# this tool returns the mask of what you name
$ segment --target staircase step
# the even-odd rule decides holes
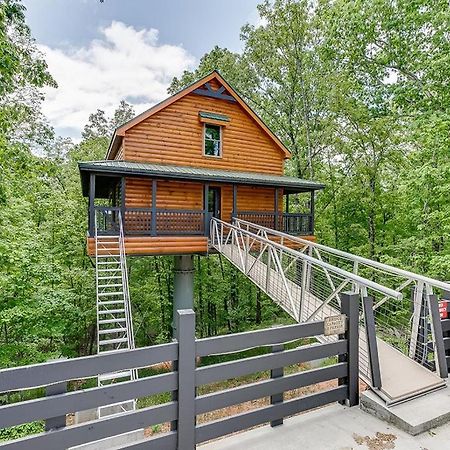
[[[119,304],[120,303],[124,304],[124,302],[123,297],[122,299],[107,301],[98,302],[99,307],[100,306],[105,305]]]
[[[108,265],[115,264],[119,266],[117,270],[121,269],[120,268],[120,261],[111,261],[107,262],[98,262],[97,265]]]
[[[125,313],[125,309],[115,309],[111,310],[104,310],[98,311],[98,314],[110,314],[121,313]]]
[[[104,374],[98,376],[98,379],[100,382],[105,381],[113,380],[115,379],[128,377],[131,378],[132,374],[131,375],[131,371],[127,370],[127,371],[118,372],[114,373]]]
[[[114,339],[102,340],[99,341],[99,345],[108,345],[118,343],[128,342],[128,338],[118,338]]]
[[[111,334],[114,333],[125,332],[128,330],[125,328],[113,328],[109,329],[99,330],[99,335]]]
[[[113,255],[109,254],[107,255],[97,255],[97,258],[116,258],[120,256],[118,255]],[[118,262],[120,261],[115,261]]]
[[[118,268],[108,269],[98,269],[98,272],[116,272],[120,270],[121,270],[119,266]],[[102,264],[100,263],[99,263],[97,264]]]
[[[98,296],[101,297],[106,296],[123,295],[123,291],[120,291],[116,292],[106,292],[98,293]]]
[[[110,284],[102,285],[98,285],[98,288],[106,288],[117,287],[121,287],[124,285],[121,283],[117,283],[119,284]]]
[[[107,324],[118,323],[122,323],[126,322],[126,319],[124,318],[118,318],[116,319],[111,319],[99,320],[98,323],[100,325]]]
[[[113,275],[115,276],[99,276],[98,279],[101,280],[107,280],[118,279],[122,279],[122,276],[121,275],[117,276]],[[114,270],[113,268],[112,270]]]

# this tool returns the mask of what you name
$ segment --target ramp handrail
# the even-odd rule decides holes
[[[402,299],[402,294],[394,289],[389,288],[345,270],[332,265],[305,254],[304,253],[290,248],[259,235],[246,230],[216,218],[211,218],[211,240],[214,246],[214,230],[217,229],[217,224],[221,224],[222,227],[226,227],[235,230],[244,235],[248,236],[265,244],[269,245],[282,251],[287,254],[290,254],[313,265],[316,265],[325,269],[333,272],[359,285],[364,286],[382,294],[398,299]],[[217,244],[220,248],[221,243]]]
[[[264,230],[273,235],[277,236],[297,242],[306,246],[322,250],[340,257],[372,267],[380,270],[386,272],[416,281],[421,282],[428,286],[450,291],[450,283],[445,282],[392,266],[382,263],[357,255],[330,247],[311,241],[281,232],[237,218],[234,218],[233,222],[240,226],[240,224]]]

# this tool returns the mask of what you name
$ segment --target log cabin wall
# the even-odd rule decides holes
[[[203,184],[194,182],[183,182],[175,180],[157,180],[157,209],[176,209],[203,210]],[[237,211],[251,211],[274,212],[274,202],[275,188],[242,185],[237,187]],[[126,207],[137,208],[150,208],[152,204],[152,180],[147,178],[126,178]],[[221,187],[221,216],[223,221],[231,221],[233,202],[233,187],[228,184],[211,183],[210,187]],[[283,203],[283,190],[279,188],[278,211],[282,213]]]
[[[238,103],[198,95],[190,93],[134,126],[125,132],[123,148],[123,154],[114,158],[138,162],[152,162],[185,166],[208,167],[240,171],[247,171],[282,175],[285,156],[273,141]],[[222,157],[203,156],[203,124],[199,119],[199,111],[213,112],[227,116],[230,120],[222,126]],[[219,86],[217,80],[212,80],[211,84],[215,89]]]

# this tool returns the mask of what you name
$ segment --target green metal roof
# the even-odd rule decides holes
[[[220,121],[229,122],[230,120],[228,116],[216,113],[200,111],[199,114],[199,116],[206,119],[210,119]]]
[[[81,176],[83,189],[83,195],[88,195],[89,177],[89,173],[93,172],[99,175],[103,174],[108,175],[117,174],[117,176],[140,176],[158,178],[165,178],[189,180],[193,181],[216,182],[237,184],[260,185],[274,187],[283,187],[286,192],[292,193],[323,189],[324,185],[316,182],[287,176],[272,175],[252,172],[232,171],[220,169],[192,167],[151,163],[143,163],[113,160],[103,160],[101,161],[79,162],[78,164]]]

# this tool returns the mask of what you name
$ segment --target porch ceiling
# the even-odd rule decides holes
[[[84,197],[88,195],[89,187],[89,174],[94,173],[101,175],[124,176],[133,176],[157,178],[167,178],[209,182],[216,182],[236,184],[259,185],[273,187],[283,187],[286,193],[297,193],[323,189],[324,185],[316,182],[288,176],[273,175],[251,172],[233,171],[218,169],[181,166],[152,163],[141,163],[125,161],[111,160],[98,161],[82,162],[78,163],[81,177],[83,192]]]

